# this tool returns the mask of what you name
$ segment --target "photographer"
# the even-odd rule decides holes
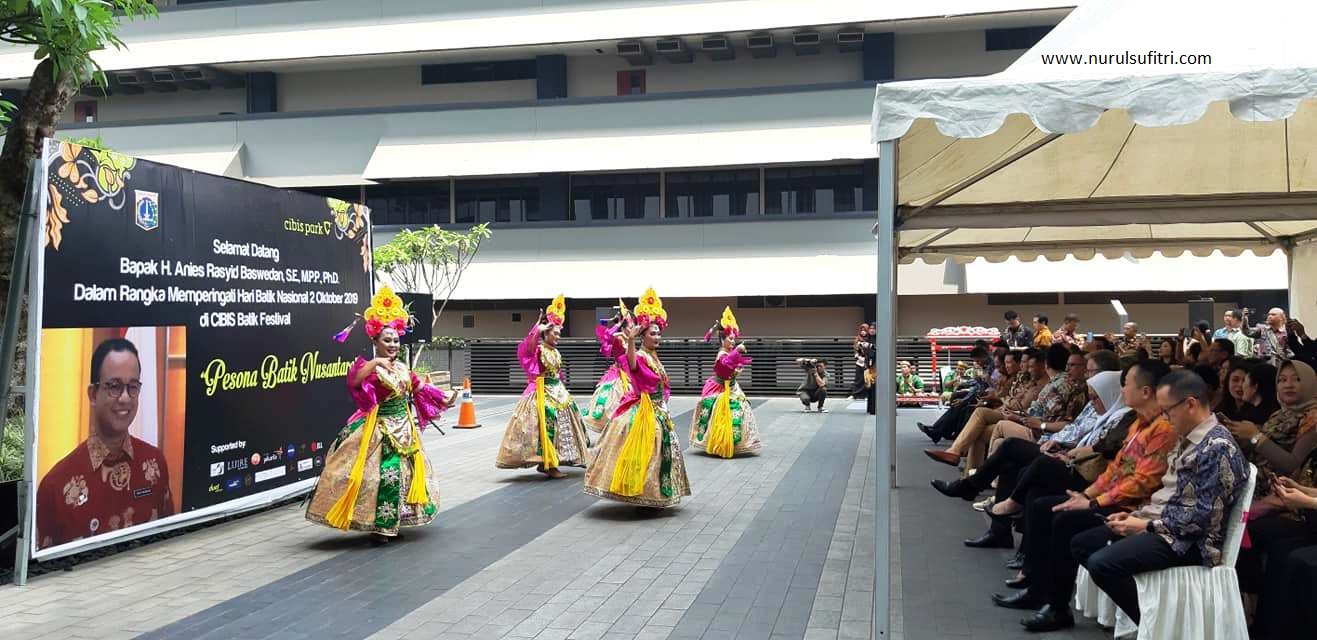
[[[819,413],[827,412],[824,406],[827,396],[827,379],[826,360],[814,358],[800,358],[795,361],[805,372],[805,380],[798,389],[798,396],[805,407],[805,411],[809,411],[812,404],[817,403]]]

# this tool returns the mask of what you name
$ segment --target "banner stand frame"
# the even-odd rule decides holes
[[[15,393],[24,396],[25,404],[30,404],[31,379],[26,386],[12,387],[12,370],[16,356],[18,324],[20,319],[24,294],[29,289],[30,261],[34,251],[33,245],[40,239],[33,231],[39,216],[38,184],[43,172],[38,170],[37,162],[44,158],[44,139],[41,153],[29,163],[27,188],[21,206],[3,332],[0,336],[0,406],[7,412],[10,397]],[[29,504],[32,492],[35,460],[35,424],[29,411],[25,411],[24,470],[18,486],[18,533],[16,544],[13,583],[21,587],[27,584],[31,542],[34,528]],[[30,309],[40,308],[40,291],[33,288]],[[39,356],[30,347],[28,353],[29,361]],[[29,327],[29,347],[33,344],[31,331]]]

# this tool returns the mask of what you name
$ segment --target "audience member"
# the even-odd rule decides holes
[[[1078,328],[1080,323],[1078,315],[1072,313],[1066,315],[1063,322],[1062,328],[1055,331],[1052,335],[1052,341],[1067,345],[1079,345],[1083,342],[1078,335]]]
[[[1285,311],[1279,308],[1273,308],[1269,310],[1265,323],[1257,325],[1252,329],[1245,332],[1248,337],[1254,340],[1254,355],[1273,364],[1278,364],[1282,360],[1293,358],[1293,353],[1288,346],[1287,317]]]
[[[1009,354],[1005,361],[1005,377],[999,385],[979,399],[967,398],[952,404],[932,426],[917,422],[917,427],[936,444],[943,439],[954,439],[961,431],[976,409],[980,407],[1013,411],[1025,411],[1035,399],[1047,381],[1044,353],[1031,348],[1023,352],[1016,351]]]
[[[1128,322],[1123,325],[1122,334],[1116,341],[1115,350],[1118,356],[1122,358],[1137,358],[1137,352],[1140,348],[1147,349],[1148,345],[1146,336],[1139,333],[1137,323],[1133,322]]]
[[[1256,637],[1262,640],[1285,640],[1309,636],[1317,625],[1317,489],[1310,485],[1300,484],[1289,478],[1280,478],[1273,488],[1274,492],[1281,497],[1295,518],[1283,521],[1284,529],[1266,547],[1266,570],[1261,582],[1261,593],[1253,630]]]
[[[1168,366],[1173,367],[1182,366],[1184,362],[1183,343],[1181,340],[1173,338],[1167,338],[1160,341],[1157,352],[1157,358]]]
[[[1003,333],[1003,340],[1008,347],[1021,349],[1034,346],[1034,331],[1022,323],[1017,312],[1013,310],[1007,310],[1004,315],[1007,325]]]
[[[1205,356],[1205,364],[1220,369],[1225,365],[1231,357],[1235,356],[1237,352],[1235,343],[1228,339],[1224,338],[1214,338],[1210,344]]]
[[[1317,448],[1317,373],[1305,363],[1286,360],[1278,370],[1276,381],[1277,397],[1280,407],[1261,427],[1255,422],[1227,420],[1225,426],[1247,454],[1248,460],[1257,466],[1261,475],[1274,474],[1284,476],[1295,474]],[[1258,483],[1250,518],[1283,509],[1284,505],[1272,495],[1269,483]]]
[[[1050,631],[1074,625],[1069,608],[1080,561],[1071,552],[1072,543],[1087,530],[1101,529],[1109,517],[1136,509],[1157,491],[1168,466],[1167,459],[1176,442],[1174,429],[1158,405],[1156,390],[1159,379],[1167,376],[1165,367],[1156,362],[1132,367],[1126,374],[1122,390],[1124,400],[1138,416],[1117,456],[1097,479],[1082,491],[1066,490],[1064,495],[1042,495],[1017,508],[1027,509],[1026,522],[1025,572],[1029,582],[1024,591],[1007,596],[993,595],[993,602],[999,606],[1021,609],[1040,609],[1035,616],[1022,622],[1029,631]]]
[[[1112,514],[1105,525],[1077,534],[1072,543],[1073,557],[1085,566],[1093,580],[1136,625],[1141,619],[1134,574],[1187,565],[1217,566],[1222,561],[1222,546],[1232,506],[1240,498],[1247,476],[1247,462],[1230,434],[1211,414],[1206,383],[1192,372],[1176,371],[1166,376],[1158,385],[1157,401],[1163,416],[1174,426],[1178,438],[1160,487],[1148,503],[1131,513]],[[1050,611],[1040,611],[1027,627],[1039,631],[1065,627],[1069,613],[1066,602]]]
[[[1223,374],[1219,380],[1220,389],[1212,411],[1232,419],[1239,419],[1238,412],[1242,407],[1242,401],[1244,380],[1248,370],[1256,363],[1240,356],[1235,356],[1229,360],[1223,369]]]
[[[1189,344],[1184,361],[1180,364],[1185,367],[1191,368],[1204,361],[1205,356],[1202,347],[1202,343],[1198,342],[1193,342]]]
[[[1047,441],[1071,429],[1067,435],[1074,432],[1072,428],[1084,411],[1091,408],[1091,402],[1080,409],[1074,420],[1063,424],[1050,424],[1044,427],[1038,418],[1026,417],[1019,420],[1010,419],[997,422],[989,442],[989,455],[993,452],[1002,439],[1015,438],[1041,442]],[[1091,378],[1098,373],[1104,371],[1120,371],[1120,363],[1115,353],[1109,350],[1100,350],[1083,356],[1084,372],[1084,380]],[[1068,365],[1074,363],[1076,355],[1072,354],[1068,360]],[[1085,398],[1092,397],[1085,388]]]
[[[1290,350],[1294,355],[1294,359],[1302,361],[1317,369],[1317,341],[1308,336],[1302,323],[1294,319],[1287,321],[1287,344]]]
[[[946,451],[925,450],[926,455],[935,461],[954,466],[964,457],[968,456],[968,468],[976,468],[983,460],[992,428],[997,422],[1007,419],[1027,420],[1041,430],[1055,431],[1078,415],[1086,400],[1085,387],[1081,384],[1085,370],[1084,359],[1073,356],[1060,344],[1050,347],[1045,358],[1049,380],[1025,414],[1006,413],[984,409],[976,410],[954,443]]]
[[[1052,345],[1053,340],[1053,336],[1048,326],[1049,319],[1046,315],[1040,314],[1036,314],[1033,319],[1034,338],[1033,347],[1041,349],[1046,349]]]
[[[1253,341],[1244,331],[1245,316],[1241,310],[1231,309],[1224,312],[1223,319],[1224,326],[1214,332],[1212,336],[1212,340],[1226,339],[1234,344],[1234,354],[1244,355],[1253,353],[1254,346]]]

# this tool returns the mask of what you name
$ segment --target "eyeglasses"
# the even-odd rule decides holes
[[[138,398],[143,384],[137,380],[132,380],[126,382],[116,379],[106,381],[100,382],[95,384],[112,398],[119,398],[126,390],[130,398]]]
[[[1170,416],[1168,415],[1174,410],[1188,401],[1191,398],[1187,397],[1168,407],[1161,409],[1161,415],[1169,420]]]

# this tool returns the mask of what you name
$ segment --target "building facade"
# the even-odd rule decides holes
[[[726,303],[759,335],[840,335],[872,315],[874,248],[869,232],[876,195],[876,150],[867,133],[875,82],[981,75],[1004,69],[1065,16],[1073,3],[1038,0],[943,0],[920,2],[757,0],[295,0],[164,1],[159,18],[127,24],[122,33],[127,49],[96,56],[110,80],[107,88],[88,87],[65,114],[60,135],[98,138],[114,150],[203,171],[363,202],[373,209],[377,244],[406,226],[492,224],[495,232],[458,289],[440,330],[454,336],[518,335],[543,299],[564,293],[581,323],[592,323],[597,309],[652,286],[668,301],[679,334],[699,335]],[[928,324],[976,324],[1001,317],[990,299],[992,266],[916,264],[901,268],[902,295],[937,296],[903,310],[902,334],[922,333]],[[30,51],[0,49],[0,89],[20,89],[33,66]],[[1272,269],[1275,259],[1247,257],[1248,264],[1210,259],[1195,269]],[[1156,287],[1184,291],[1206,290],[1174,268]],[[1052,305],[1066,304],[1064,291],[1093,291],[1090,284],[1060,281]],[[1252,289],[1283,288],[1283,271],[1277,278],[1251,277]],[[1142,283],[1109,277],[1112,291],[1143,290]]]

